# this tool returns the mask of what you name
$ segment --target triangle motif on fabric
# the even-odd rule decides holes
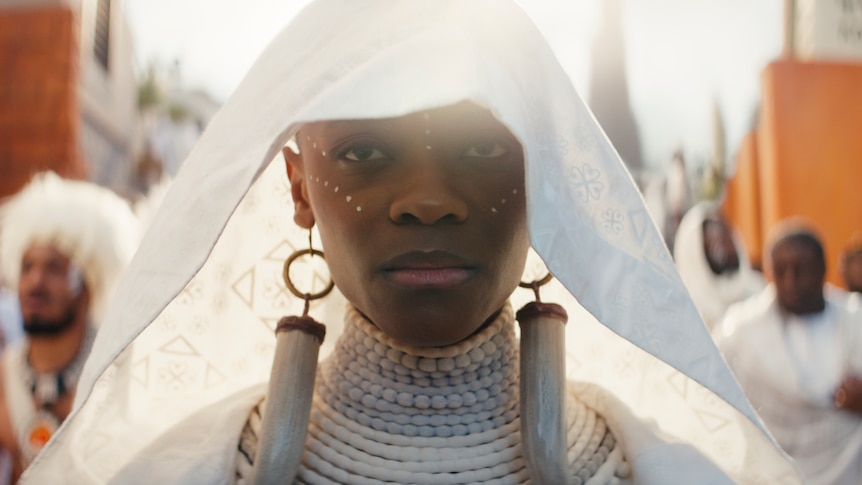
[[[159,350],[165,353],[177,355],[192,356],[199,356],[199,354],[184,337],[178,336],[173,339],[162,346]]]
[[[725,426],[730,423],[730,420],[724,417],[702,410],[695,410],[695,413],[701,423],[708,432],[714,433]]]
[[[253,308],[254,302],[255,276],[255,267],[251,268],[240,276],[240,277],[231,287],[234,292],[249,308]]]
[[[150,356],[147,356],[142,359],[133,365],[132,370],[132,374],[133,380],[139,382],[146,390],[149,386],[149,378]]]

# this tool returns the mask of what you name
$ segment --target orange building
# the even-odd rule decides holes
[[[760,263],[764,241],[772,227],[781,220],[793,216],[800,216],[813,222],[821,233],[827,254],[828,281],[842,286],[838,268],[840,252],[855,231],[862,230],[862,63],[781,60],[768,65],[762,74],[762,103],[759,127],[745,139],[738,156],[736,173],[729,183],[724,210],[742,234],[749,249],[752,261]]]
[[[785,0],[784,45],[782,59],[768,65],[761,74],[762,92],[759,125],[744,140],[738,153],[736,172],[728,182],[723,209],[725,215],[733,221],[745,240],[753,263],[761,266],[765,240],[777,222],[790,217],[801,217],[813,223],[822,236],[827,258],[827,281],[843,287],[840,275],[840,254],[855,232],[862,230],[862,2],[824,2],[816,0]]]
[[[0,0],[0,199],[17,191],[37,172],[50,169],[68,178],[87,178],[101,184],[116,187],[129,178],[136,111],[136,85],[132,62],[130,38],[119,10],[121,0]]]

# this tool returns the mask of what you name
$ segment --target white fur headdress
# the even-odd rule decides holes
[[[88,182],[64,180],[51,171],[36,175],[28,185],[0,207],[0,268],[8,284],[13,288],[17,288],[20,276],[20,261],[27,249],[35,243],[50,243],[66,255],[82,272],[91,296],[91,317],[98,323],[111,296],[118,278],[136,249],[140,234],[138,223],[128,204],[110,190]]]

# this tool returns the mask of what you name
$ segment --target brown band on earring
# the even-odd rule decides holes
[[[325,325],[321,324],[310,317],[306,316],[286,316],[281,318],[278,323],[275,330],[276,334],[294,330],[298,330],[315,337],[322,343],[325,337],[326,331]]]
[[[845,390],[840,386],[835,393],[834,397],[834,401],[837,407],[844,408],[847,403],[847,394]]]
[[[540,317],[549,318],[561,321],[563,324],[567,323],[568,317],[565,308],[558,304],[552,303],[538,302],[534,301],[526,304],[516,314],[516,318],[522,326],[525,323],[534,321]]]

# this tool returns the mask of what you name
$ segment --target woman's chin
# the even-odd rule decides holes
[[[399,325],[398,328],[388,328],[385,326],[378,326],[382,332],[400,344],[405,346],[418,347],[442,347],[455,344],[469,337],[474,332],[466,332],[461,328],[456,330],[432,323],[428,323],[421,325]]]

